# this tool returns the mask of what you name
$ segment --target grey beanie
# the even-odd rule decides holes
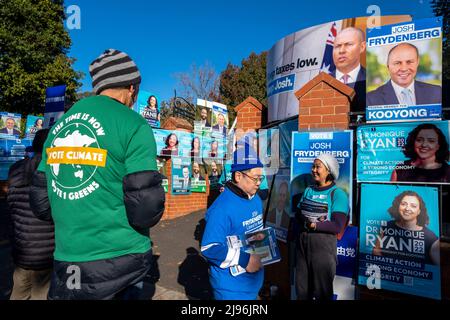
[[[330,173],[334,178],[336,181],[339,177],[339,164],[335,157],[328,153],[321,153],[316,159],[320,160],[323,163]]]
[[[138,85],[141,81],[141,75],[134,61],[125,53],[115,49],[108,49],[90,64],[89,71],[92,78],[93,93],[98,94],[105,89],[129,87],[131,85]]]

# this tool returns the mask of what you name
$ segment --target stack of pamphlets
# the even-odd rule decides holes
[[[227,243],[229,248],[238,249],[242,248],[246,252],[250,254],[256,254],[261,256],[261,261],[263,265],[271,264],[281,260],[279,249],[277,243],[275,230],[271,227],[266,227],[268,228],[261,229],[246,233],[240,236],[236,235],[231,236],[227,236]],[[230,267],[231,274],[235,276],[247,272],[244,268],[238,265]]]

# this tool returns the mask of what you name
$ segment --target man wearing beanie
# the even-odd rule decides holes
[[[206,226],[201,245],[202,255],[206,257],[210,265],[210,282],[214,292],[215,300],[252,300],[257,299],[259,291],[262,286],[264,275],[260,256],[246,253],[242,248],[235,249],[227,247],[227,236],[240,235],[263,228],[262,202],[257,193],[262,179],[262,164],[255,153],[251,148],[242,148],[235,151],[233,155],[233,163],[231,167],[232,180],[226,183],[225,189],[208,210],[205,217]],[[238,268],[241,272],[235,272]]]
[[[313,162],[311,173],[314,184],[306,188],[298,204],[297,216],[300,226],[300,232],[297,238],[296,253],[296,283],[297,299],[302,300],[332,300],[334,292],[333,282],[336,271],[337,247],[337,236],[345,230],[349,212],[349,201],[346,192],[335,185],[335,181],[339,178],[339,165],[336,159],[330,154],[322,153]]]
[[[138,298],[142,288],[142,280],[149,271],[152,257],[149,229],[159,221],[163,213],[165,197],[156,163],[156,145],[152,130],[145,120],[131,109],[136,99],[141,78],[137,66],[126,53],[110,48],[90,64],[90,71],[96,96],[86,98],[78,102],[53,126],[45,143],[42,160],[32,182],[30,197],[35,215],[42,220],[53,220],[55,225],[55,236],[54,269],[48,299],[105,299]]]

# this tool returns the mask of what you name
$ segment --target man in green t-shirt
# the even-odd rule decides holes
[[[156,164],[156,145],[152,130],[145,120],[131,109],[136,100],[141,80],[137,67],[128,55],[118,50],[108,49],[90,64],[90,71],[96,96],[85,98],[75,104],[51,129],[44,146],[42,160],[33,178],[30,196],[34,214],[44,220],[53,220],[55,225],[55,263],[48,299],[113,299],[129,297],[131,292],[139,292],[144,277],[149,273],[152,257],[149,229],[159,221],[164,211],[165,194],[161,185],[162,179]]]

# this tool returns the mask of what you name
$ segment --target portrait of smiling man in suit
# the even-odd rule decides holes
[[[387,65],[390,76],[390,80],[375,90],[371,91],[367,93],[367,105],[371,106],[382,105],[391,105],[400,104],[409,106],[431,104],[440,104],[442,100],[442,87],[415,80],[419,64],[420,55],[417,47],[409,43],[402,43],[395,46],[389,51],[387,59]]]

